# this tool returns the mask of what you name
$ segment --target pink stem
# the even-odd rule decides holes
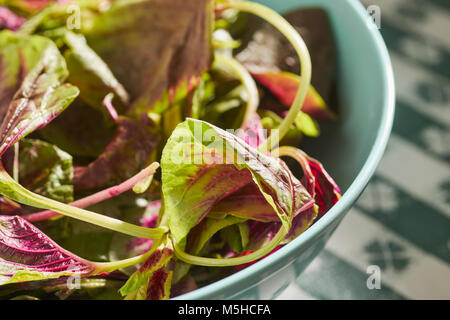
[[[159,164],[155,162],[146,168],[142,170],[137,174],[129,179],[118,185],[114,186],[73,202],[69,205],[79,208],[84,208],[111,198],[121,194],[133,188],[137,183],[146,178],[154,174],[159,166]],[[50,219],[54,217],[60,216],[60,214],[54,211],[50,210],[43,211],[21,216],[25,219],[30,222],[36,222]]]
[[[103,104],[106,108],[112,119],[116,122],[117,122],[118,118],[118,114],[112,103],[112,100],[114,96],[115,95],[111,93],[107,95],[106,95],[103,101]]]

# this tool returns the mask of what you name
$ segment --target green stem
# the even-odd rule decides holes
[[[136,265],[145,261],[148,257],[147,253],[134,257],[128,259],[110,262],[98,263],[96,263],[97,268],[96,270],[96,274],[106,273],[113,272],[113,271]]]
[[[112,272],[116,270],[122,269],[145,262],[152,253],[156,250],[162,242],[162,238],[154,240],[151,249],[145,253],[141,255],[127,259],[116,261],[111,262],[95,263],[96,267],[95,274],[107,273]]]
[[[9,174],[0,166],[0,180],[7,184],[10,190],[15,196],[17,201],[25,204],[58,212],[66,216],[73,218],[118,232],[137,237],[151,239],[160,239],[168,230],[168,228],[163,227],[152,229],[134,225],[120,220],[79,208],[74,207],[42,196],[34,193],[21,186],[9,176]]]
[[[244,86],[248,94],[248,98],[246,106],[246,109],[243,120],[243,125],[250,122],[254,113],[256,113],[257,109],[259,105],[259,96],[258,89],[254,80],[246,68],[241,65],[238,61],[233,58],[222,55],[216,54],[214,63],[213,67],[222,70],[229,70],[233,74],[237,76]]]
[[[177,258],[189,264],[195,265],[215,267],[223,267],[240,265],[252,262],[263,257],[271,252],[284,238],[288,232],[283,226],[282,226],[273,239],[266,246],[247,255],[238,257],[222,259],[223,258],[208,258],[196,256],[191,255],[185,252],[173,241],[174,245],[174,252]]]
[[[224,9],[231,8],[256,15],[270,23],[284,35],[292,45],[300,59],[301,71],[301,75],[302,80],[299,86],[296,97],[288,113],[279,127],[279,133],[277,137],[271,135],[268,140],[259,146],[259,150],[263,152],[273,149],[286,134],[291,126],[294,122],[297,115],[301,109],[308,92],[311,80],[312,69],[310,56],[307,47],[299,33],[281,16],[275,11],[263,5],[257,3],[245,1],[231,0],[227,2],[219,5],[219,9]]]

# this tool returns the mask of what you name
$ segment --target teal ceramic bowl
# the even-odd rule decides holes
[[[303,7],[321,7],[327,11],[332,22],[337,47],[338,71],[338,86],[340,105],[340,122],[322,128],[322,137],[310,144],[307,143],[301,147],[315,157],[321,160],[344,192],[340,201],[322,218],[292,242],[259,262],[233,275],[184,295],[177,299],[273,299],[295,280],[323,248],[333,232],[367,185],[379,162],[385,149],[390,133],[393,120],[395,99],[393,74],[388,53],[380,33],[370,21],[367,12],[358,0],[259,0],[259,2],[276,10],[281,13]]]

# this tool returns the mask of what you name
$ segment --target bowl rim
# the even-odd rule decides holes
[[[324,216],[305,231],[300,236],[263,259],[248,267],[240,271],[215,282],[195,290],[173,298],[175,300],[181,299],[186,300],[207,299],[207,297],[229,288],[250,277],[261,272],[270,265],[280,262],[286,256],[293,255],[304,243],[308,243],[317,235],[323,232],[331,225],[340,218],[343,217],[364,190],[375,171],[385,151],[391,132],[393,124],[395,109],[395,84],[393,71],[391,62],[386,45],[378,29],[376,28],[368,28],[370,34],[378,49],[377,53],[380,57],[384,67],[382,71],[384,82],[384,90],[385,94],[383,104],[386,107],[382,109],[381,124],[378,130],[374,144],[372,149],[362,168],[352,183],[342,197]],[[366,23],[368,15],[362,4],[357,0],[348,0],[348,3],[357,14],[362,23]]]

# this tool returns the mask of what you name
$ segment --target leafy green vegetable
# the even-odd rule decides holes
[[[63,276],[85,276],[94,272],[95,268],[94,264],[78,257],[68,252],[61,248],[43,233],[35,227],[21,218],[16,216],[0,216],[0,284],[55,278]]]
[[[264,196],[259,190],[258,186],[254,183],[249,183],[249,184],[224,198],[213,207],[209,213],[209,217],[222,218],[227,215],[259,221],[266,222],[278,222],[279,220],[275,210],[267,201]]]
[[[206,243],[215,234],[219,231],[225,228],[242,222],[247,219],[243,219],[231,216],[226,217],[221,219],[206,218],[201,221],[198,225],[193,228],[189,235],[186,247],[187,251],[195,255],[199,254]]]
[[[171,272],[167,271],[165,267],[173,255],[173,250],[171,247],[170,242],[164,241],[161,245],[153,250],[146,261],[144,263],[129,279],[125,285],[120,289],[120,293],[124,296],[126,300],[158,300],[167,299],[170,294]]]
[[[248,223],[242,222],[235,225],[230,226],[222,230],[221,235],[225,240],[233,251],[236,253],[242,253],[246,248],[248,244],[249,240],[249,228]]]
[[[132,104],[130,112],[135,113],[151,110],[152,106],[162,98],[165,92],[172,90],[184,83],[189,83],[192,77],[198,76],[209,67],[211,59],[210,48],[213,9],[211,0],[197,0],[193,1],[173,0],[141,0],[137,1],[115,1],[108,10],[94,19],[93,23],[83,27],[82,31],[91,47],[106,63],[120,82],[130,94],[130,100]]]
[[[174,130],[163,151],[161,162],[162,174],[162,190],[164,198],[165,212],[168,216],[170,229],[178,244],[184,239],[191,229],[205,217],[216,204],[229,195],[253,181],[257,186],[260,192],[273,209],[276,216],[289,231],[292,218],[312,204],[310,196],[301,184],[292,174],[282,161],[265,155],[250,147],[245,142],[228,132],[199,120],[187,119]]]
[[[20,182],[24,187],[37,193],[56,200],[67,203],[73,201],[73,188],[72,181],[73,175],[72,158],[69,154],[50,144],[39,140],[31,140],[25,139],[21,141],[19,157],[20,161],[19,170],[20,176]]]
[[[7,8],[0,7],[0,23],[18,32],[0,31],[0,211],[21,216],[0,216],[0,296],[9,299],[44,299],[49,297],[63,299],[165,299],[217,280],[261,259],[299,235],[333,206],[340,196],[340,190],[321,164],[290,145],[274,150],[279,143],[291,145],[298,142],[303,135],[316,136],[320,133],[316,120],[333,117],[323,100],[329,102],[334,66],[331,58],[315,69],[314,82],[324,99],[311,87],[311,59],[305,44],[294,28],[273,10],[253,2],[208,0],[31,1],[13,0],[7,2]],[[258,33],[243,36],[245,17],[241,11],[262,17],[276,27],[292,44],[292,48],[274,30],[256,23],[249,28]],[[298,27],[315,19],[326,28],[322,13],[307,10],[289,17]],[[298,180],[280,156],[291,156],[300,163],[303,174]],[[328,58],[333,48],[323,47],[308,35],[307,39],[313,49]],[[82,277],[79,289],[67,288],[66,279],[71,276]],[[12,11],[23,15],[27,20],[13,16]],[[30,223],[38,222],[45,234]],[[234,50],[243,47],[235,60]],[[293,47],[299,59],[291,57]],[[28,206],[45,210],[33,212]],[[35,131],[32,139],[22,139]],[[219,127],[239,130],[225,131]]]
[[[105,115],[84,103],[80,98],[77,98],[63,113],[46,126],[38,131],[39,136],[49,142],[56,145],[63,150],[75,157],[98,157],[104,150],[114,137],[116,126],[109,118],[105,120]]]
[[[335,85],[336,63],[336,58],[333,32],[327,12],[318,8],[308,8],[292,11],[285,15],[286,20],[295,28],[305,41],[311,56],[312,72],[311,84],[323,98],[329,106],[334,102],[332,96]],[[249,40],[242,44],[241,50],[235,57],[254,74],[264,74],[270,72],[278,73],[282,70],[296,75],[301,68],[295,51],[288,41],[283,37],[281,33],[267,23],[253,17],[248,17],[248,26],[241,38]]]
[[[261,123],[264,129],[268,131],[269,135],[273,129],[278,129],[284,119],[274,112],[267,109],[262,109],[264,110],[259,110],[258,114],[260,114],[261,118]],[[279,145],[299,145],[303,138],[303,134],[294,123],[289,129],[285,136],[280,140]],[[270,99],[264,99],[261,106],[267,106],[266,102]],[[278,108],[278,102],[275,102],[277,106]]]
[[[117,124],[117,129],[114,137],[106,147],[102,154],[94,161],[86,167],[76,168],[74,179],[74,185],[76,190],[85,190],[94,189],[117,184],[131,177],[144,168],[152,162],[152,154],[155,150],[158,140],[156,135],[154,125],[144,114],[138,122],[125,117],[119,117]]]
[[[3,120],[0,130],[0,155],[4,153],[7,148],[31,132],[46,125],[69,105],[80,92],[77,88],[69,84],[63,84],[68,75],[65,62],[53,42],[40,36],[25,36],[6,31],[1,31],[0,36],[0,86],[3,90],[0,99],[0,116]]]
[[[64,40],[69,49],[64,52],[64,56],[70,73],[69,81],[81,89],[80,97],[90,105],[95,108],[100,107],[103,100],[106,95],[111,92],[115,93],[122,105],[126,105],[129,99],[128,94],[124,88],[114,76],[104,61],[87,45],[86,40],[83,36],[66,30],[64,36]]]
[[[291,106],[294,100],[301,81],[301,77],[285,72],[269,72],[265,73],[252,74],[257,81],[263,85],[280,100],[283,105],[287,107]],[[302,112],[299,114],[304,114],[319,120],[330,120],[335,119],[336,116],[328,109],[324,101],[312,86],[310,86],[308,94],[302,107]]]

